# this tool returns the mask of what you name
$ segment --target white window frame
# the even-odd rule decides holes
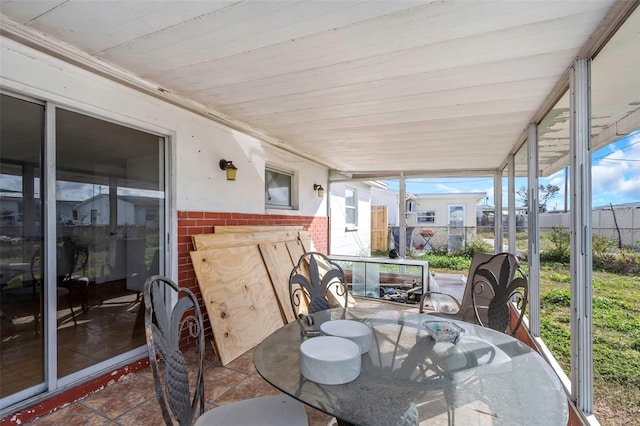
[[[344,198],[345,208],[345,222],[347,231],[352,231],[357,230],[358,224],[358,193],[356,188],[350,187],[345,187],[345,194]],[[353,194],[354,205],[349,205],[347,202],[348,197],[347,196],[348,191],[352,192]],[[348,222],[347,219],[349,215],[346,213],[349,211],[353,211],[354,223]]]
[[[265,189],[265,209],[292,210],[296,210],[296,198],[295,193],[296,183],[296,175],[295,171],[272,165],[273,164],[265,164],[265,179],[264,183]],[[270,204],[267,193],[267,172],[270,172],[290,177],[289,196],[289,205],[274,204]]]
[[[416,223],[423,224],[435,224],[436,220],[436,211],[434,210],[426,210],[424,211],[418,211],[416,214]],[[425,220],[420,220],[423,219]]]

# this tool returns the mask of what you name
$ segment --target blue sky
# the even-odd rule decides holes
[[[599,150],[592,154],[592,203],[593,207],[605,205],[640,201],[640,128],[629,135]],[[493,178],[436,178],[428,179],[407,179],[406,186],[408,193],[486,192],[489,197],[488,204],[494,205]],[[564,209],[565,176],[562,170],[547,178],[540,178],[540,183],[544,185],[550,183],[559,187],[560,192],[546,204],[549,210]],[[527,185],[526,178],[516,178],[516,190]],[[398,189],[398,180],[386,181],[391,189]],[[516,196],[516,205],[521,205],[520,199]],[[503,197],[506,203],[506,184]]]

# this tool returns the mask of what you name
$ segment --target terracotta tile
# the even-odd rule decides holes
[[[280,392],[257,375],[251,375],[241,382],[236,386],[232,388],[220,397],[213,401],[215,404],[222,405],[242,400],[266,396],[280,394]]]
[[[64,424],[65,426],[86,425],[107,425],[111,420],[103,416],[91,409],[79,403],[75,403],[60,409],[52,413],[35,420],[28,424],[33,425],[43,426],[50,425],[57,425]]]
[[[151,400],[156,401],[155,396],[155,391],[153,382],[140,375],[133,374],[128,376],[124,376],[121,380],[86,398],[83,403],[110,418],[115,418],[144,402]]]
[[[116,418],[115,421],[120,425],[124,426],[153,425],[163,425],[164,421],[160,407],[156,397],[143,403]]]
[[[153,382],[154,378],[153,379],[153,374],[152,370],[150,366],[147,367],[137,371],[138,372],[134,373],[142,377],[146,378],[152,382]]]
[[[214,401],[230,389],[243,380],[247,378],[247,375],[236,371],[221,367],[211,367],[204,368],[204,377],[205,399],[207,401]]]
[[[253,359],[254,352],[253,348],[244,354],[239,357],[225,366],[225,367],[247,374],[251,374],[255,372],[255,367]]]

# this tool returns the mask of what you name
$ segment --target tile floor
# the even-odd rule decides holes
[[[41,418],[31,421],[28,425],[63,425],[67,426],[84,425],[163,425],[164,421],[155,394],[153,378],[149,367],[134,374],[129,375],[103,389]],[[209,350],[206,355],[205,368],[205,394],[207,409],[245,399],[277,394],[278,391],[262,379],[256,371],[253,362],[253,351],[248,352],[224,367],[214,357],[213,351]],[[319,411],[306,407],[310,426],[326,426],[335,424],[335,419]]]
[[[85,425],[160,425],[164,424],[160,408],[156,398],[153,377],[149,367],[136,373],[125,376],[118,381],[65,407],[60,408],[54,412],[29,422],[28,425],[62,425],[66,426]],[[280,392],[263,380],[254,367],[252,350],[223,367],[207,342],[207,352],[205,356],[205,396],[207,409],[245,399],[278,394]],[[378,300],[358,298],[358,307],[379,307],[383,304],[386,308],[402,310],[418,310],[416,305],[400,304]],[[328,426],[337,424],[335,418],[306,406],[310,426]]]

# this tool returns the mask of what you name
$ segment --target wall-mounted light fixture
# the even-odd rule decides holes
[[[219,163],[220,168],[226,172],[226,179],[230,181],[234,181],[236,180],[236,176],[237,168],[233,163],[232,161],[229,161],[222,159]]]
[[[317,191],[317,195],[320,199],[321,198],[324,196],[324,189],[321,185],[317,184],[314,184],[313,189],[314,187],[314,191]]]

